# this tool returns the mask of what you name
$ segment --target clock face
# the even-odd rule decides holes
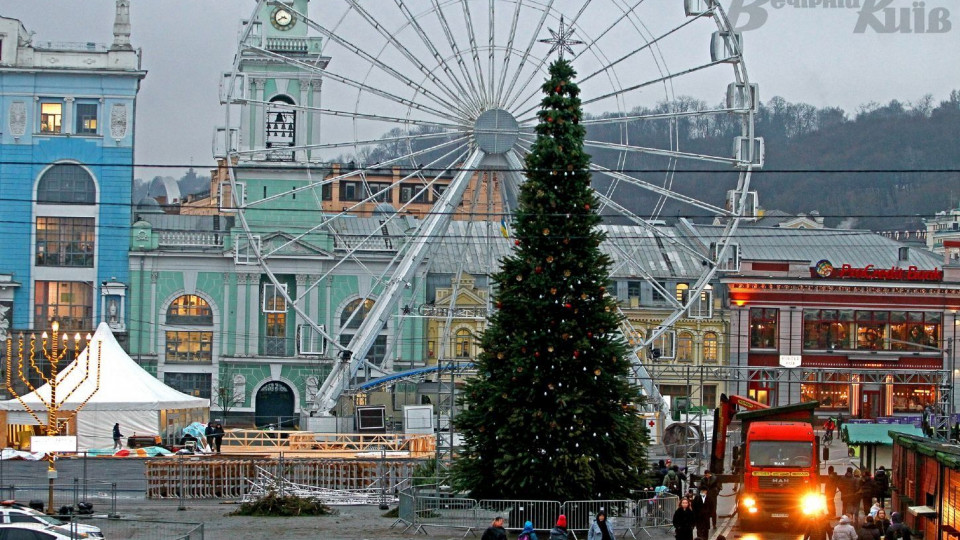
[[[295,16],[288,10],[284,8],[278,8],[272,12],[271,22],[275,28],[282,30],[286,30],[292,27],[296,21]]]

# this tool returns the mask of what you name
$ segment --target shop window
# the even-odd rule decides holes
[[[777,339],[778,333],[778,328],[779,310],[772,308],[750,308],[750,348],[775,349],[778,347]]]
[[[40,128],[40,132],[47,134],[57,134],[61,133],[62,125],[61,127],[63,108],[62,102],[41,102]]]
[[[164,373],[164,383],[174,389],[181,392],[195,397],[209,399],[211,398],[211,374],[207,373]]]
[[[853,310],[803,310],[803,337],[804,349],[824,350],[845,349],[852,348],[851,340],[853,325]]]
[[[52,166],[44,172],[39,180],[37,190],[37,202],[41,204],[96,204],[96,187],[92,177],[83,167],[70,163],[61,163]]]
[[[920,413],[928,406],[934,406],[936,401],[936,392],[934,386],[930,385],[893,385],[893,390],[892,394],[893,408],[893,412],[907,412]]]
[[[69,267],[92,268],[94,264],[95,230],[95,218],[36,217],[36,228],[35,265],[49,267]]]
[[[184,295],[175,299],[170,305],[167,310],[167,324],[203,325],[213,326],[213,316],[212,311],[208,303],[202,298],[196,295]]]
[[[67,332],[89,330],[93,329],[93,288],[90,284],[83,282],[69,282],[35,281],[34,324],[37,328],[44,329],[49,328],[52,321],[57,320],[61,329]]]
[[[936,313],[892,311],[890,315],[890,346],[891,350],[912,351],[931,351],[931,349],[939,349],[941,326],[941,315]]]
[[[78,103],[76,106],[76,112],[75,133],[83,135],[96,135],[98,132],[98,105],[94,103]]]
[[[693,335],[688,332],[682,332],[677,335],[677,347],[676,358],[678,362],[692,362],[694,357],[694,342]]]
[[[169,330],[165,332],[166,346],[165,363],[170,364],[212,364],[212,351],[213,333],[209,331],[191,331]]]
[[[858,311],[855,313],[857,328],[857,349],[864,350],[880,350],[887,349],[888,339],[886,332],[889,319],[889,312],[881,312]]]
[[[718,335],[713,332],[708,332],[704,334],[703,343],[703,363],[712,364],[718,363],[719,359],[719,350]]]

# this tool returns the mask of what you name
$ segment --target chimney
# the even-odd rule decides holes
[[[131,30],[131,26],[129,16],[129,8],[130,0],[116,0],[116,11],[113,31],[114,39],[112,44],[110,50],[114,51],[121,50],[133,50],[130,40]]]

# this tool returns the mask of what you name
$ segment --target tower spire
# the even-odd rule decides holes
[[[130,0],[116,0],[116,11],[113,32],[114,39],[110,50],[132,50],[132,46],[130,42],[131,28],[129,13]]]

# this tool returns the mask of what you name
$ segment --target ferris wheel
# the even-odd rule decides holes
[[[232,73],[224,79],[222,94],[228,125],[239,126],[226,142],[233,204],[245,237],[246,262],[260,265],[285,303],[330,343],[333,371],[319,389],[313,408],[325,414],[362,368],[384,325],[423,324],[423,312],[403,303],[442,259],[445,274],[494,273],[504,246],[510,246],[510,220],[523,178],[524,157],[534,139],[542,85],[556,45],[577,70],[595,190],[605,222],[623,224],[649,244],[676,251],[696,271],[683,299],[665,291],[656,270],[636,263],[642,249],[611,236],[615,273],[625,265],[669,301],[669,312],[655,329],[637,331],[625,323],[622,330],[637,353],[635,370],[646,394],[657,400],[660,394],[644,368],[645,350],[695,303],[708,283],[735,258],[732,235],[751,209],[750,173],[762,165],[763,143],[753,132],[758,90],[748,77],[740,39],[716,0],[403,0],[371,2],[328,0],[310,7],[307,0],[260,1],[242,30]],[[316,282],[291,294],[276,277],[288,254],[261,242],[267,213],[285,202],[311,221],[287,233],[285,245],[322,233],[335,238]],[[336,268],[352,264],[376,286],[350,314],[351,339],[345,341],[307,309],[308,298]],[[664,221],[677,216],[720,225],[720,232],[700,246],[678,240]],[[363,250],[387,231],[402,231],[403,242],[376,268],[362,263]],[[253,194],[243,180],[259,167],[286,171],[275,178],[304,180]],[[710,176],[709,186],[689,180],[691,171]],[[447,340],[456,305],[444,310]],[[706,143],[720,136],[730,141],[721,148]],[[389,372],[389,364],[371,366]]]

